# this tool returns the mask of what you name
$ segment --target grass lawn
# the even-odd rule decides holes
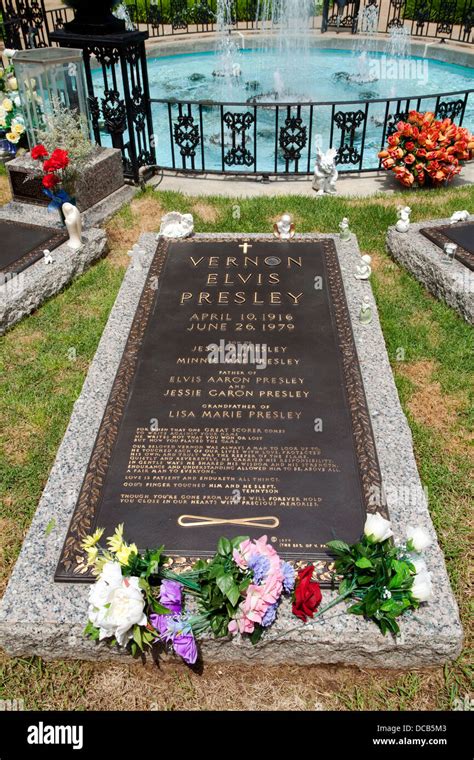
[[[422,481],[428,488],[431,513],[445,555],[451,582],[460,606],[466,632],[466,650],[457,662],[447,667],[408,672],[374,671],[335,667],[253,667],[248,670],[234,665],[208,666],[200,676],[176,662],[159,668],[134,662],[101,664],[72,661],[47,663],[38,658],[10,659],[0,652],[0,698],[23,699],[28,709],[341,709],[448,709],[469,693],[468,617],[470,502],[472,498],[473,354],[472,329],[389,259],[385,251],[385,228],[394,221],[397,204],[407,201],[407,193],[364,199],[321,198],[263,198],[238,201],[221,198],[191,198],[180,194],[145,191],[108,223],[110,254],[0,340],[0,594],[4,588],[29,525],[128,263],[127,251],[141,231],[158,230],[161,214],[172,209],[193,212],[198,232],[269,232],[271,222],[286,209],[294,215],[298,232],[335,231],[342,216],[348,216],[363,251],[373,255],[374,269],[372,279],[384,334],[403,406],[411,427]],[[450,215],[455,210],[474,207],[473,187],[445,190],[412,192],[409,199],[414,221]],[[0,198],[6,198],[5,177],[0,177]],[[76,360],[71,362],[71,347],[76,351]],[[404,348],[405,361],[396,360]]]

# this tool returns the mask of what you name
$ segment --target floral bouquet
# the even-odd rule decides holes
[[[68,151],[58,148],[54,149],[50,155],[44,145],[38,144],[31,149],[31,156],[34,161],[40,162],[42,179],[43,193],[50,199],[49,210],[60,210],[64,202],[74,202],[64,186],[68,181],[67,170],[69,163],[69,158]]]
[[[456,126],[450,119],[437,120],[432,112],[421,113],[411,110],[406,121],[400,121],[396,126],[396,130],[388,139],[388,147],[378,154],[384,169],[393,171],[398,181],[406,187],[429,184],[435,187],[451,181],[461,170],[460,162],[469,159],[474,148],[474,138],[467,129]]]
[[[104,530],[98,530],[83,541],[83,548],[98,580],[90,589],[88,618],[85,634],[93,639],[122,647],[128,646],[133,656],[159,643],[169,646],[190,665],[198,659],[197,639],[204,634],[219,637],[243,635],[256,644],[277,618],[279,608],[285,595],[290,598],[294,615],[303,623],[322,614],[342,601],[352,601],[347,611],[373,621],[384,635],[388,632],[399,634],[397,617],[429,600],[432,592],[431,576],[419,554],[430,544],[430,538],[423,528],[408,528],[406,543],[395,545],[390,523],[379,514],[367,516],[363,535],[359,542],[349,545],[342,541],[331,541],[328,546],[336,558],[334,579],[339,585],[339,594],[321,609],[322,594],[311,564],[296,571],[291,564],[282,560],[264,536],[254,541],[246,537],[220,538],[215,555],[209,561],[200,560],[188,571],[178,574],[169,570],[163,547],[140,553],[135,544],[126,544],[121,524],[107,541],[107,549],[98,546]]]
[[[11,60],[15,52],[14,50],[5,50],[4,55],[9,64],[4,67],[0,66],[0,130],[11,147],[12,152],[15,152],[25,133],[24,119],[22,115],[21,107],[21,103],[18,91],[18,85]]]

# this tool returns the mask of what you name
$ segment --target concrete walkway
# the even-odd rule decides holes
[[[164,171],[151,178],[147,184],[163,191],[178,191],[190,196],[205,195],[213,195],[238,198],[289,195],[319,197],[311,187],[312,181],[310,177],[306,177],[290,180],[279,178],[273,178],[265,182],[260,178],[243,179],[232,176],[222,177],[214,175],[184,175]],[[380,192],[391,193],[403,190],[402,186],[397,183],[392,173],[383,172],[340,175],[337,186],[339,196],[348,197],[366,197]],[[474,183],[474,160],[463,167],[461,176],[456,177],[451,186],[458,187]]]

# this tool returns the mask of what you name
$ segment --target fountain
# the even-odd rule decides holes
[[[232,34],[233,24],[233,9],[234,5],[233,0],[217,0],[216,24],[218,37],[216,49],[218,56],[218,65],[215,71],[213,72],[214,76],[221,77],[230,85],[234,77],[239,77],[241,73],[241,68],[238,60],[239,52],[239,44],[236,36]]]
[[[261,47],[266,52],[277,50],[279,54],[279,66],[273,74],[275,89],[273,94],[276,101],[282,100],[292,93],[289,85],[291,78],[295,73],[295,55],[298,61],[298,68],[304,68],[308,63],[310,51],[311,29],[311,19],[314,8],[314,0],[257,0],[256,26],[268,34],[263,38]]]

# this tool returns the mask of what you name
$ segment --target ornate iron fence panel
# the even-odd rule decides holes
[[[6,48],[27,49],[37,47],[44,47],[49,45],[48,29],[46,23],[46,12],[43,0],[0,0],[0,12],[1,16],[0,31]]]
[[[418,97],[381,99],[340,103],[260,103],[251,105],[235,103],[178,102],[151,99],[157,164],[160,168],[184,172],[248,175],[279,175],[292,176],[313,174],[317,143],[325,150],[330,147],[337,150],[336,160],[340,173],[374,171],[380,168],[378,154],[386,145],[387,139],[396,129],[398,122],[405,119],[411,110],[432,111],[439,118],[452,118],[458,126],[464,123],[472,130],[474,126],[474,90]]]

